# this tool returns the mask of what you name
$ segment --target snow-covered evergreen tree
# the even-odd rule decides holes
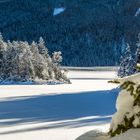
[[[136,53],[136,57],[137,69],[138,73],[140,70],[140,33],[138,36],[138,40]]]
[[[53,74],[54,76],[53,71],[52,64],[52,60],[49,55],[48,53],[48,49],[45,47],[45,43],[42,37],[40,37],[38,45],[38,49],[39,53],[43,56],[44,60],[47,65],[44,67],[46,67],[45,70],[47,69],[47,71],[43,71],[44,74],[46,74],[46,78],[54,79],[54,78]]]
[[[52,57],[53,65],[52,64],[55,78],[56,79],[61,81],[66,80],[69,84],[70,82],[70,80],[66,78],[68,77],[65,76],[65,70],[62,74],[60,67],[60,63],[62,62],[62,55],[60,51],[58,52],[54,52]]]
[[[124,57],[122,55],[120,58],[120,66],[118,72],[118,76],[120,77],[124,77],[125,75],[125,64],[126,66],[124,59]]]
[[[123,77],[131,75],[135,73],[136,69],[136,64],[135,60],[132,55],[129,44],[126,44],[126,46],[123,56],[121,56],[120,62],[120,66],[118,71],[118,75],[119,77]]]
[[[140,63],[140,46],[137,47],[136,56],[136,62],[139,63]]]
[[[48,53],[48,49],[45,47],[45,43],[42,37],[41,36],[39,40],[38,49],[40,54],[45,56],[48,57],[49,57]]]
[[[1,82],[5,81],[22,82],[32,81],[32,82],[36,81],[36,79],[40,80],[44,80],[44,82],[50,80],[68,83],[70,83],[69,79],[68,79],[64,73],[60,68],[60,64],[62,60],[61,52],[54,52],[52,57],[52,59],[48,53],[48,49],[45,47],[45,43],[43,39],[44,38],[40,38],[39,43],[37,43],[33,41],[31,45],[27,42],[20,41],[16,41],[10,42],[11,41],[5,42],[3,39],[2,35],[0,33],[0,80]]]
[[[62,59],[61,52],[54,52],[52,57],[53,65],[53,69],[55,73],[55,75],[54,75],[56,79],[60,80],[58,79],[60,78],[62,73],[60,72],[60,68],[58,67],[62,61]]]
[[[110,128],[110,132],[109,133],[111,137],[113,137],[125,132],[130,129],[135,128],[140,128],[140,73],[139,73],[123,78],[114,80],[114,83],[119,83],[121,86],[121,90],[117,99],[116,106],[117,111],[113,116]]]
[[[62,54],[59,50],[59,52],[54,52],[53,55],[52,59],[54,60],[52,61],[58,65],[62,62]]]

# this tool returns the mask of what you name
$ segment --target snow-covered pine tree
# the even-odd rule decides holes
[[[69,79],[64,74],[60,68],[60,63],[62,60],[61,52],[55,53],[54,52],[53,57],[52,59],[48,53],[48,49],[45,47],[45,43],[43,39],[44,38],[40,38],[39,43],[33,42],[31,45],[27,43],[29,42],[18,41],[14,41],[11,43],[10,41],[6,42],[3,39],[2,35],[0,35],[0,82],[6,81],[17,82],[25,82],[30,81],[34,82],[38,79],[39,81],[42,80],[45,82],[49,80],[56,82],[59,82],[70,83]]]
[[[61,76],[61,72],[59,66],[62,61],[62,59],[61,52],[54,52],[52,58],[53,63],[53,67],[54,75],[57,80],[59,80],[59,79]]]
[[[112,121],[110,127],[110,131],[109,133],[111,137],[113,137],[125,132],[130,129],[136,128],[140,128],[140,73],[136,73],[136,74],[126,77],[120,79],[116,79],[115,78],[114,83],[119,83],[121,86],[121,90],[117,99],[116,106],[117,111],[113,116]]]
[[[131,55],[130,47],[128,45],[127,47],[124,56],[125,56],[125,60],[124,58],[120,58],[124,60],[120,61],[122,62],[119,73],[122,78],[113,80],[112,82],[115,83],[120,84],[120,92],[116,102],[116,106],[117,112],[113,115],[110,127],[109,135],[112,137],[119,135],[121,136],[119,136],[115,138],[112,138],[112,140],[115,139],[120,139],[125,135],[120,135],[121,134],[126,132],[127,130],[135,128],[140,128],[140,73],[136,73],[134,72],[136,71],[131,71],[135,73],[131,75],[129,77],[126,72],[126,75],[125,73],[127,68],[134,70],[135,70],[135,67],[132,66],[136,66],[136,62],[132,61],[132,65],[128,65],[133,67],[129,67],[127,66],[129,61],[132,56]],[[140,53],[140,33],[139,35],[139,40],[137,44],[137,48],[135,60],[139,63]],[[129,139],[139,139],[139,134],[137,135],[131,135],[130,134]],[[128,135],[130,131],[127,132],[125,136],[127,136],[127,133]],[[127,65],[124,64],[127,62]]]
[[[52,58],[53,62],[57,65],[61,65],[60,64],[62,61],[62,54],[59,50],[59,52],[54,52]]]
[[[45,47],[45,43],[42,37],[41,36],[39,40],[38,47],[39,53],[43,56],[45,61],[47,62],[45,62],[46,64],[46,69],[48,69],[48,73],[47,73],[49,77],[49,79],[54,79],[54,74],[52,66],[52,60],[48,53],[48,50],[46,46]],[[45,71],[44,72],[45,74]]]
[[[123,77],[131,75],[135,73],[136,69],[136,64],[135,60],[132,55],[129,44],[126,44],[126,46],[123,56],[121,56],[120,62],[120,66],[118,71],[118,75],[119,77]]]
[[[44,56],[44,53],[40,53],[42,52],[38,50],[40,49],[39,48],[38,44],[33,41],[31,45],[31,48],[30,48],[32,52],[33,56],[32,57],[33,64],[34,66],[34,70],[36,77],[36,78],[45,80],[49,80],[50,79],[49,76],[48,69],[48,65]],[[41,51],[43,52],[44,52],[46,51]]]
[[[120,66],[118,72],[118,76],[120,77],[124,77],[125,73],[125,64],[126,66],[124,59],[124,57],[122,55],[120,58]]]
[[[34,78],[39,78],[40,76],[40,65],[41,65],[39,61],[40,59],[40,57],[38,47],[36,42],[35,44],[34,40],[30,46],[30,50],[32,53],[32,63],[34,68],[34,72],[35,74]]]
[[[38,49],[40,54],[45,56],[46,58],[49,57],[48,52],[48,50],[45,45],[44,39],[41,37],[40,37],[38,45]]]
[[[138,72],[140,72],[140,33],[138,36],[138,43],[136,44],[137,46],[136,55],[135,53],[136,57],[137,69]]]
[[[7,46],[7,51],[5,53],[5,58],[3,58],[3,72],[5,76],[4,79],[10,78],[11,79],[13,78],[10,76],[14,75],[12,74],[15,69],[15,67],[13,66],[16,66],[14,59],[15,55],[14,52],[16,51],[13,51],[13,45],[9,40],[7,44],[8,48]],[[13,65],[14,63],[15,65]]]
[[[140,45],[137,49],[136,54],[136,58],[137,68],[137,72],[140,72]]]
[[[63,82],[64,81],[68,81],[66,82],[70,83],[70,81],[67,77],[64,69],[63,73],[60,68],[60,64],[62,61],[62,54],[59,50],[59,52],[54,52],[52,58],[53,64],[53,68],[55,79],[56,79]]]
[[[5,42],[1,34],[0,36],[0,53],[1,59],[0,57],[1,61],[0,59],[1,63],[0,74],[1,79],[6,78],[8,75],[8,71],[9,73],[7,66],[8,66],[7,62],[7,58],[8,46],[7,42]]]
[[[140,63],[140,46],[137,47],[136,56],[136,62],[139,63]]]
[[[19,76],[20,74],[20,81],[24,81],[31,80],[34,76],[35,78],[34,68],[32,62],[32,54],[30,50],[29,46],[27,42],[24,42],[20,41],[18,47],[19,52],[17,56],[19,61],[18,64],[18,70],[19,68],[18,73]]]
[[[3,66],[2,68],[3,62],[4,49],[3,46],[4,48],[3,43],[3,38],[0,32],[0,80],[1,80],[3,73],[2,74],[3,69],[2,71]]]

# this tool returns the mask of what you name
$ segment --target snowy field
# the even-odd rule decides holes
[[[70,77],[72,84],[54,85],[1,85],[0,88],[0,140],[64,140],[74,140],[81,135],[89,131],[94,130],[108,131],[110,120],[112,115],[115,111],[115,104],[118,92],[116,89],[116,85],[112,84],[108,84],[107,81],[116,77],[116,73],[113,71],[70,71],[68,75]]]

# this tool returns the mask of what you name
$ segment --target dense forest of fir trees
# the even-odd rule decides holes
[[[60,68],[60,64],[62,60],[61,52],[53,52],[52,57],[48,54],[48,50],[45,45],[43,38],[40,38],[38,43],[34,42],[34,41],[30,44],[27,42],[19,41],[15,41],[11,42],[9,41],[5,42],[1,34],[0,35],[0,82],[4,82],[8,81],[15,82],[41,82],[39,81],[46,82],[51,81],[55,82],[59,82],[70,83],[65,74],[65,69],[63,72]]]
[[[130,45],[133,52],[136,47],[135,43],[139,32],[140,26],[140,13],[136,17],[135,14],[140,6],[140,2],[137,0],[10,0],[0,4],[0,30],[6,40],[18,40],[27,41],[31,43],[34,39],[36,42],[41,35],[47,44],[47,47],[51,53],[55,51],[61,51],[64,59],[61,65],[74,66],[113,66],[119,64],[119,59],[121,55],[121,48],[124,38]],[[61,2],[65,8],[65,12],[62,13],[56,16],[53,16],[54,9],[60,6]]]

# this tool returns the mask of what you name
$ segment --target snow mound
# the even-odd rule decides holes
[[[126,132],[122,134],[111,139],[112,140],[140,140],[140,129],[131,129]]]
[[[120,135],[113,138],[109,138],[109,136],[105,133],[100,132],[96,131],[90,131],[77,138],[76,140],[140,140],[140,129],[131,129],[126,132]]]
[[[140,9],[139,7],[135,14],[135,18],[136,17],[140,14]]]
[[[75,140],[109,140],[109,136],[105,133],[100,132],[96,131],[92,130],[94,131],[90,131],[82,135]]]
[[[55,16],[59,14],[60,14],[65,11],[65,8],[63,7],[59,7],[61,8],[55,8],[53,14],[53,16]]]

